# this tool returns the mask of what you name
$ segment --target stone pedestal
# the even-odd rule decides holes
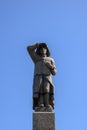
[[[33,115],[33,130],[55,130],[55,113],[51,112],[34,112]]]

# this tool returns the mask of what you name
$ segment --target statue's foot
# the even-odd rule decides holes
[[[39,107],[44,107],[44,104],[39,104],[38,108]]]
[[[46,111],[48,112],[52,112],[53,109],[51,105],[47,105],[45,108]]]
[[[44,104],[39,104],[38,107],[35,108],[35,112],[40,112],[44,111]]]
[[[44,106],[44,104],[40,104],[39,106],[35,108],[35,112],[52,112],[53,109],[51,105]]]

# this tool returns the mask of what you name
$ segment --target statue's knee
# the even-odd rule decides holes
[[[45,87],[44,89],[44,93],[49,93],[50,91],[49,87]]]

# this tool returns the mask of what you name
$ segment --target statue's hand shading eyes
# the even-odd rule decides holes
[[[36,43],[36,48],[39,48],[39,43]]]

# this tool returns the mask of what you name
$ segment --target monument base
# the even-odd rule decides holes
[[[33,130],[55,130],[55,113],[51,112],[34,112],[33,115]]]

